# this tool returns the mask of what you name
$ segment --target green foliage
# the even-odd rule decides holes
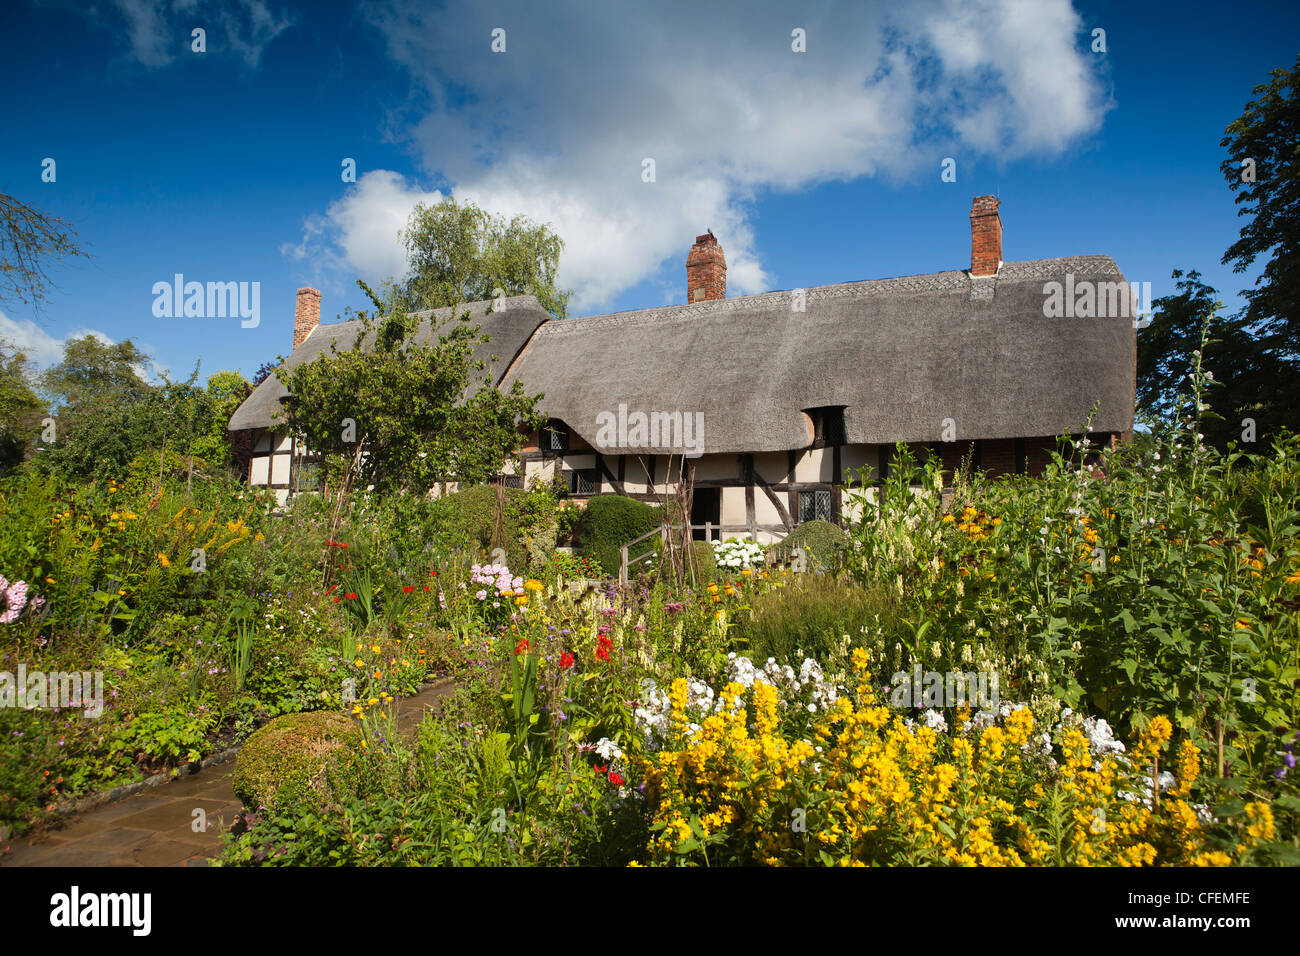
[[[634,499],[617,495],[600,495],[590,499],[582,516],[577,535],[577,554],[591,558],[604,569],[618,569],[621,563],[620,549],[622,545],[658,527],[662,523],[661,509]],[[659,542],[652,537],[629,549],[629,560],[654,551]]]
[[[1217,772],[1259,780],[1275,759],[1269,751],[1274,728],[1300,725],[1300,640],[1293,600],[1300,554],[1295,540],[1300,518],[1300,439],[1278,438],[1269,454],[1221,456],[1196,438],[1209,411],[1212,383],[1194,354],[1191,395],[1180,428],[1157,434],[1147,456],[1126,448],[1101,456],[1106,480],[1086,477],[1084,441],[1065,442],[1042,480],[1007,479],[976,485],[966,508],[945,516],[935,493],[916,494],[887,482],[880,509],[870,510],[854,532],[860,546],[851,563],[857,580],[893,595],[911,639],[900,638],[898,624],[882,624],[874,641],[887,649],[900,642],[905,652],[887,663],[900,670],[921,659],[929,670],[963,670],[982,661],[999,672],[1002,696],[1022,700],[1037,696],[1107,719],[1122,736],[1132,736],[1160,714],[1214,758]]]
[[[495,298],[500,292],[507,296],[531,294],[555,317],[563,319],[571,293],[556,289],[555,280],[563,242],[548,225],[537,225],[519,215],[508,221],[492,216],[470,202],[460,203],[450,196],[435,205],[417,204],[401,237],[407,250],[409,274],[398,294],[410,309],[436,308]]]
[[[870,643],[862,629],[883,617],[890,619],[899,611],[892,598],[882,591],[864,589],[831,575],[805,573],[788,575],[786,585],[752,597],[748,610],[739,616],[733,637],[753,660],[765,660],[772,656],[779,662],[797,666],[806,657],[812,657],[832,668],[846,668],[848,649]]]
[[[45,413],[45,406],[32,387],[33,372],[25,354],[9,347],[0,340],[0,477],[22,462],[35,444],[40,432],[40,423]]]
[[[1138,333],[1137,384],[1138,415],[1150,422],[1167,424],[1177,419],[1190,376],[1198,360],[1207,373],[1221,385],[1214,402],[1222,417],[1206,420],[1202,426],[1208,442],[1220,450],[1241,436],[1243,418],[1253,418],[1259,435],[1274,435],[1293,410],[1278,401],[1277,385],[1286,378],[1285,369],[1261,341],[1252,336],[1241,320],[1220,316],[1216,290],[1201,282],[1199,273],[1175,270],[1171,276],[1177,282],[1178,293],[1155,300],[1151,324]],[[1202,330],[1208,323],[1211,336],[1203,341]]]
[[[776,560],[781,563],[789,562],[796,548],[802,549],[806,557],[809,570],[827,571],[837,568],[842,557],[851,545],[849,535],[837,525],[827,521],[814,520],[801,523],[781,542],[774,549]]]
[[[715,579],[717,575],[717,563],[715,549],[709,541],[692,541],[692,550],[697,583],[706,583]]]
[[[22,833],[34,823],[42,819],[57,801],[63,779],[57,774],[49,769],[58,765],[61,735],[51,722],[28,710],[14,707],[2,707],[0,711],[0,825],[8,826],[12,832]]]
[[[512,506],[525,493],[518,489],[488,485],[477,485],[438,499],[435,506],[439,519],[440,539],[446,542],[447,548],[465,551],[477,559],[490,556],[493,549],[499,547],[505,549],[508,565],[513,569],[526,567],[526,552],[516,522],[517,510]],[[501,521],[497,523],[498,501],[501,502]]]
[[[109,762],[121,756],[128,765],[138,764],[147,767],[170,766],[198,761],[203,755],[208,733],[215,724],[215,715],[203,704],[178,703],[141,711],[134,716],[114,725],[107,748]]]
[[[582,579],[599,579],[605,575],[602,569],[593,559],[568,552],[556,551],[551,555],[545,571],[548,582],[554,582],[562,576],[567,582]]]
[[[1220,167],[1242,215],[1250,216],[1238,239],[1225,253],[1221,262],[1233,265],[1235,272],[1243,272],[1260,257],[1268,256],[1260,282],[1242,293],[1248,303],[1244,318],[1248,324],[1260,326],[1272,345],[1288,354],[1293,363],[1300,352],[1300,310],[1296,291],[1300,286],[1300,163],[1294,144],[1300,140],[1300,55],[1292,68],[1271,70],[1271,82],[1257,86],[1242,115],[1228,126],[1221,144],[1229,153]],[[1243,163],[1249,159],[1253,165],[1254,179],[1243,177]]]
[[[196,461],[199,471],[224,469],[231,457],[225,429],[244,380],[233,373],[219,373],[212,378],[210,391],[196,385],[198,369],[184,382],[163,381],[155,386],[145,381],[138,372],[151,361],[129,341],[108,346],[91,336],[67,341],[63,360],[40,376],[41,385],[57,405],[55,441],[44,448],[35,463],[41,472],[76,481],[120,479],[139,458],[151,457],[156,471],[161,451],[171,456],[171,472],[188,471]]]
[[[519,382],[507,393],[495,388],[482,360],[474,358],[474,346],[490,339],[468,323],[468,312],[429,329],[428,337],[418,335],[400,307],[375,300],[376,311],[390,310],[387,318],[377,322],[362,313],[361,327],[351,349],[339,350],[334,342],[326,356],[278,374],[291,394],[286,419],[290,428],[330,462],[353,461],[359,487],[373,486],[379,493],[407,491],[421,495],[442,482],[481,483],[500,473],[524,439],[520,428],[536,428],[541,422],[534,410],[540,396],[527,396]]]
[[[277,717],[250,737],[237,757],[233,785],[236,795],[249,807],[323,809],[340,797],[355,793],[360,787],[362,761],[359,750],[361,739],[355,722],[338,712],[319,711]]]

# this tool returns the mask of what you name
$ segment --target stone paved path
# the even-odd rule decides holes
[[[11,852],[0,857],[0,866],[206,866],[209,859],[220,852],[223,835],[242,806],[232,790],[233,759],[71,818],[63,828],[13,839]],[[432,684],[413,697],[398,702],[398,728],[409,733],[419,726],[425,712],[434,708],[455,686],[449,679]],[[195,809],[203,809],[209,829],[204,832],[194,832]]]

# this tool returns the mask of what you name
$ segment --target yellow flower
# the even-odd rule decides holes
[[[359,668],[364,666],[364,662],[359,658],[353,661],[354,666]]]
[[[534,579],[528,579],[524,584],[525,588],[532,591],[540,591],[544,589],[544,585],[540,582]]]
[[[158,553],[157,557],[161,566],[165,568],[170,567],[171,563],[165,554]]]
[[[529,599],[526,595],[520,595],[514,599],[515,606],[522,606],[527,604]]]
[[[370,650],[374,653],[378,653],[381,651],[381,647],[376,644],[371,644]]]
[[[955,521],[955,517],[950,514],[945,514],[942,519],[943,523],[952,523]]]
[[[1168,718],[1162,715],[1159,715],[1152,719],[1147,729],[1147,736],[1158,743],[1163,744],[1169,741],[1172,735],[1172,725]]]

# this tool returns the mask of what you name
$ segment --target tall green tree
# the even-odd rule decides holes
[[[1256,87],[1241,116],[1227,127],[1221,144],[1229,153],[1220,168],[1235,196],[1239,216],[1250,219],[1221,259],[1239,274],[1264,259],[1262,272],[1254,287],[1241,292],[1247,302],[1241,318],[1277,361],[1281,377],[1270,384],[1270,389],[1290,411],[1285,423],[1295,430],[1300,424],[1300,55],[1291,70],[1276,69],[1271,72],[1271,82]]]
[[[158,456],[165,452],[173,470],[188,470],[189,466],[220,468],[229,464],[231,453],[226,427],[233,410],[252,387],[237,373],[218,373],[210,378],[208,389],[198,384],[198,364],[185,381],[173,381],[164,374],[155,382],[146,381],[143,373],[153,362],[130,341],[110,344],[89,336],[66,341],[63,359],[40,376],[41,385],[55,407],[56,437],[38,459],[39,467],[74,480],[123,478],[142,457],[153,457],[153,468],[160,466]]]
[[[291,396],[283,419],[311,450],[327,459],[329,473],[338,474],[345,462],[357,461],[357,483],[384,493],[403,490],[422,493],[442,481],[478,483],[497,475],[522,442],[521,425],[535,429],[541,422],[534,409],[541,396],[528,396],[517,382],[509,393],[496,389],[483,361],[474,359],[474,345],[488,341],[464,312],[417,338],[417,325],[403,312],[382,317],[387,304],[360,282],[373,301],[376,312],[357,315],[363,323],[351,350],[339,350],[333,343],[329,354],[295,369],[278,371]]]
[[[230,437],[227,426],[236,409],[251,393],[254,385],[236,371],[219,371],[208,378],[206,390],[207,409],[205,434],[196,435],[194,453],[212,464],[229,464],[231,457]]]
[[[25,354],[5,342],[0,340],[0,474],[7,472],[21,463],[31,451],[39,435],[41,420],[46,414],[44,403],[33,388],[34,372]]]
[[[1139,332],[1137,359],[1137,407],[1139,417],[1152,424],[1173,421],[1185,407],[1190,394],[1190,381],[1204,326],[1208,323],[1210,336],[1201,362],[1217,384],[1208,397],[1215,416],[1204,420],[1202,426],[1207,442],[1223,450],[1229,440],[1241,441],[1244,419],[1254,421],[1256,434],[1267,434],[1278,427],[1286,415],[1271,391],[1281,372],[1278,360],[1250,330],[1242,317],[1222,316],[1217,290],[1202,282],[1200,272],[1175,270],[1172,274],[1177,292],[1154,301],[1151,324]]]
[[[117,343],[106,343],[92,335],[66,340],[62,360],[42,373],[39,380],[42,389],[57,408],[61,427],[72,427],[77,416],[89,413],[105,405],[134,401],[145,396],[151,387],[144,377],[152,360],[130,340]]]
[[[1270,335],[1275,335],[1288,352],[1300,355],[1300,55],[1291,70],[1274,69],[1271,82],[1257,86],[1241,117],[1228,126],[1222,144],[1229,152],[1221,166],[1241,215],[1251,219],[1242,229],[1238,240],[1225,252],[1221,262],[1232,265],[1235,272],[1243,272],[1262,257],[1268,258],[1256,286],[1242,293],[1247,300],[1246,319]]]
[[[470,202],[460,203],[450,196],[437,204],[417,204],[401,237],[407,251],[409,272],[396,291],[401,307],[414,311],[494,298],[499,288],[506,296],[534,294],[544,308],[558,318],[564,318],[571,293],[557,289],[555,282],[563,242],[547,224],[537,225],[521,215],[508,220],[491,215]]]

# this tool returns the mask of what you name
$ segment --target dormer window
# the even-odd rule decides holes
[[[844,420],[844,410],[846,406],[813,407],[804,411],[812,421],[814,435],[811,448],[819,448],[846,444]]]
[[[542,452],[560,453],[569,451],[569,432],[567,426],[560,420],[552,419],[539,431],[539,447]]]

